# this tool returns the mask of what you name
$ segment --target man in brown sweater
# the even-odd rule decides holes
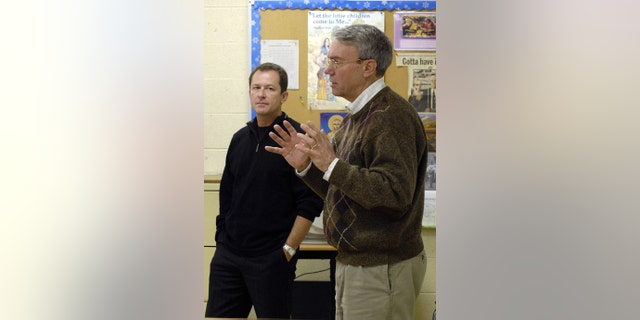
[[[351,102],[347,107],[349,113],[336,133],[332,142],[311,121],[301,125],[306,134],[298,133],[286,120],[283,127],[276,125],[270,135],[280,147],[266,147],[267,151],[280,154],[296,169],[299,176],[318,194],[325,199],[323,219],[327,241],[338,249],[336,276],[336,319],[413,319],[415,302],[426,271],[426,258],[421,237],[421,224],[424,202],[424,185],[427,163],[427,143],[424,128],[418,114],[406,100],[386,86],[382,77],[391,62],[393,49],[391,42],[383,32],[370,25],[352,25],[336,31],[328,57],[328,66],[324,73],[330,75],[332,93]]]

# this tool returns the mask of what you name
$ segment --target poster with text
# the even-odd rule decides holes
[[[435,52],[429,53],[408,53],[402,52],[397,54],[396,59],[396,65],[408,67],[408,86],[407,99],[418,112],[436,112],[436,56]]]
[[[310,110],[345,110],[345,106],[350,102],[332,94],[330,80],[328,75],[324,73],[327,66],[327,55],[331,46],[332,34],[336,29],[350,25],[357,24],[367,24],[372,25],[384,31],[384,12],[378,11],[309,11],[308,16],[308,105]]]
[[[408,100],[418,113],[425,112],[436,113],[436,100],[437,96],[436,87],[436,68],[427,68],[411,67],[409,70],[409,85]]]

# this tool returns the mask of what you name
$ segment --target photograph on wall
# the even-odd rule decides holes
[[[333,141],[333,137],[338,129],[342,123],[343,119],[347,116],[348,112],[322,112],[320,115],[320,127],[326,134],[330,141]]]
[[[425,112],[436,113],[436,67],[430,68],[411,67],[408,72],[409,76],[409,85],[408,100],[417,112]]]
[[[436,190],[436,180],[435,176],[436,170],[436,113],[418,113],[422,121],[424,126],[427,139],[428,162],[427,173],[428,178],[425,182],[425,190]],[[431,173],[431,178],[428,177]]]
[[[394,48],[397,50],[436,50],[436,12],[414,12],[406,11],[404,12],[394,12]]]
[[[423,217],[423,227],[435,227],[435,221],[436,211],[435,207],[436,199],[436,113],[418,113],[422,120],[427,138],[427,164],[424,189],[425,191],[425,199]]]
[[[329,75],[324,73],[327,66],[327,55],[331,45],[332,33],[339,28],[354,24],[367,24],[372,25],[384,31],[384,12],[378,11],[308,11],[308,106],[310,110],[344,110],[349,101],[333,95],[330,86]]]

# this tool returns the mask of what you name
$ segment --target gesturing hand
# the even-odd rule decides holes
[[[298,138],[302,141],[295,147],[304,153],[309,157],[316,167],[323,172],[327,171],[329,166],[336,156],[330,141],[322,129],[317,128],[310,120],[305,124],[301,124],[301,128],[307,133],[305,135],[298,133]]]
[[[269,136],[281,147],[265,146],[265,150],[274,153],[282,155],[290,165],[299,171],[305,170],[311,161],[307,153],[295,147],[299,143],[304,143],[300,138],[297,131],[286,119],[283,123],[285,128],[280,127],[279,125],[275,125],[274,128],[277,133],[269,132]]]

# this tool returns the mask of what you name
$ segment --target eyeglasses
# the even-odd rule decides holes
[[[337,68],[344,64],[354,62],[359,62],[364,60],[362,59],[349,60],[343,61],[339,61],[332,58],[333,59],[328,59],[327,64],[328,66],[332,66],[335,68]]]

